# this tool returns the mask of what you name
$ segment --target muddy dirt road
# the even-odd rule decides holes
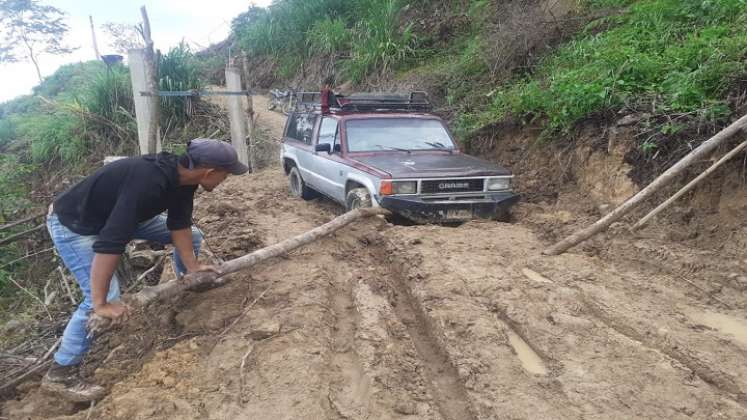
[[[747,256],[698,251],[649,239],[631,239],[590,254],[578,251],[557,257],[540,257],[539,252],[547,244],[540,224],[558,215],[535,207],[531,212],[520,209],[517,223],[473,222],[457,227],[429,226],[393,226],[380,217],[347,228],[330,237],[234,277],[228,286],[190,295],[178,302],[167,302],[146,312],[141,328],[121,332],[118,340],[98,345],[89,370],[95,380],[111,385],[111,393],[92,410],[67,404],[38,390],[34,381],[26,384],[18,400],[4,403],[1,416],[15,419],[42,418],[175,419],[606,419],[747,419],[747,296],[730,286],[706,294],[705,285],[735,281],[747,271]],[[196,205],[196,220],[206,232],[213,254],[229,259],[310,229],[343,212],[326,199],[306,202],[290,198],[282,170],[274,168],[230,180],[215,193],[201,195]],[[260,121],[274,121],[273,131],[282,119],[260,116]]]

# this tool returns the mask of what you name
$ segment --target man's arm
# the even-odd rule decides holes
[[[195,255],[192,240],[192,232],[191,228],[184,228],[186,229],[172,230],[171,232],[172,242],[178,253],[188,273],[203,271],[212,271],[219,275],[219,271],[215,266],[209,265],[203,265],[199,263]]]
[[[171,232],[172,242],[178,253],[185,267],[187,268],[188,272],[193,272],[197,268],[198,264],[194,251],[192,240],[192,233],[191,228],[184,228],[186,229],[172,230]]]
[[[120,256],[115,254],[106,254],[96,253],[94,257],[91,269],[91,290],[94,312],[98,315],[115,320],[126,314],[127,310],[126,306],[118,302],[112,303],[107,302],[107,297],[109,290],[111,279],[117,266]]]

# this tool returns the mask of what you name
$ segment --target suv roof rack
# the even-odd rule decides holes
[[[428,99],[427,93],[422,91],[414,91],[409,93],[357,93],[346,96],[338,95],[330,93],[329,107],[333,111],[368,112],[398,111],[421,112],[428,112],[433,109]],[[314,109],[322,105],[322,92],[297,92],[298,99],[297,106],[307,109]]]

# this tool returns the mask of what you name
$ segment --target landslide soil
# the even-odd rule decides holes
[[[458,226],[394,226],[381,217],[360,222],[294,252],[234,275],[228,285],[149,307],[122,330],[98,341],[86,366],[86,374],[111,390],[90,412],[87,407],[68,404],[39,390],[37,380],[24,383],[17,399],[5,402],[0,416],[15,419],[65,418],[154,419],[585,419],[669,418],[674,419],[739,419],[747,417],[747,319],[745,236],[733,236],[734,247],[717,250],[671,243],[655,235],[633,237],[621,232],[615,240],[596,240],[588,246],[557,257],[542,257],[539,252],[548,244],[549,230],[572,224],[568,213],[551,206],[529,204],[518,207],[514,224],[477,221]],[[229,259],[306,231],[341,214],[342,208],[326,200],[303,201],[289,197],[286,178],[278,167],[230,179],[215,192],[201,194],[196,203],[196,221],[207,234],[209,250],[216,258]],[[270,114],[261,118],[278,137],[282,119]]]

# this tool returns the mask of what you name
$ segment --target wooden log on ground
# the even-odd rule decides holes
[[[700,182],[711,174],[725,162],[733,158],[743,150],[747,149],[747,141],[744,141],[724,156],[710,167],[695,178],[671,197],[650,212],[639,221],[632,227],[632,230],[637,230],[643,227],[647,222],[669,206],[675,201],[695,187]]]
[[[697,148],[687,155],[657,178],[654,181],[617,208],[593,224],[571,235],[542,252],[546,255],[559,255],[574,246],[586,240],[609,227],[613,223],[618,220],[638,206],[644,201],[665,186],[669,184],[688,167],[693,163],[709,155],[720,145],[742,130],[747,126],[747,115],[745,115],[703,143]]]
[[[224,284],[226,275],[247,269],[263,261],[286,254],[291,251],[329,235],[346,226],[360,219],[378,215],[388,214],[388,211],[382,208],[362,208],[351,211],[339,216],[327,223],[304,233],[221,264],[219,267],[220,275],[210,272],[204,272],[189,274],[178,280],[144,288],[140,292],[124,297],[128,304],[137,307],[142,307],[153,301],[174,296],[187,290],[204,285],[219,284]],[[109,320],[93,314],[89,320],[89,329],[93,332],[99,332],[109,327]]]

